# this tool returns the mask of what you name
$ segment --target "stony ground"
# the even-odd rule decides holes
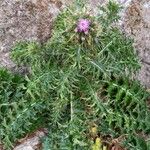
[[[26,40],[35,40],[40,42],[44,42],[50,37],[52,25],[53,20],[65,5],[71,2],[71,0],[64,0],[60,1],[56,0],[0,0],[0,65],[8,68],[12,70],[16,70],[16,66],[11,60],[9,54],[11,48],[17,41]],[[121,13],[122,19],[119,24],[122,30],[128,35],[133,37],[135,41],[134,45],[136,49],[142,64],[141,69],[137,75],[137,77],[141,82],[144,85],[150,89],[150,0],[116,0],[123,4],[125,8]],[[40,137],[44,135],[43,131],[39,131],[34,134],[20,141],[20,144],[13,150],[34,150],[38,149],[39,141]],[[89,0],[88,6],[96,13],[95,7],[99,4],[104,4],[107,0]],[[0,145],[0,150],[2,149]]]

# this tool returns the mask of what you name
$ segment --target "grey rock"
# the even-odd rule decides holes
[[[40,138],[44,137],[45,136],[45,132],[43,132],[47,129],[44,129],[44,131],[36,131],[36,132],[32,134],[33,135],[20,140],[21,141],[19,145],[18,145],[12,150],[35,150],[39,149],[39,145],[41,144]]]
[[[60,10],[63,4],[59,1],[45,0],[0,0],[0,66],[9,68],[10,69],[14,71],[16,68],[15,64],[11,61],[9,54],[10,51],[16,42],[23,41],[37,41],[41,43],[46,41],[50,37],[53,19],[56,17]],[[23,69],[19,69],[19,71],[21,70]]]
[[[148,0],[133,0],[125,12],[125,16],[123,22],[123,28],[126,34],[130,36],[134,39],[134,46],[137,51],[139,58],[141,62],[141,70],[137,73],[136,77],[142,84],[148,88],[150,88],[150,1]]]
[[[19,147],[14,150],[34,150],[31,146],[27,146],[23,145],[23,147]]]

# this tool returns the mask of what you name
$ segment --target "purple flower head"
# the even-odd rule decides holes
[[[77,32],[84,32],[86,35],[89,31],[90,25],[90,21],[86,19],[80,19],[77,25],[77,30],[76,28]]]

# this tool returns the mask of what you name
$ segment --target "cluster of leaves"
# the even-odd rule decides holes
[[[48,137],[43,141],[43,150],[59,149],[74,150],[86,149],[101,150],[101,147],[95,146],[97,139],[109,136],[115,138],[121,135],[125,135],[123,142],[126,147],[133,150],[142,149],[141,145],[147,146],[145,141],[140,139],[138,135],[139,133],[149,134],[150,130],[150,122],[149,111],[146,105],[147,94],[143,88],[137,83],[128,78],[139,68],[138,60],[132,45],[132,40],[128,38],[116,28],[114,24],[119,18],[118,13],[120,9],[119,5],[113,2],[109,2],[107,6],[102,8],[103,14],[96,16],[92,16],[88,14],[84,5],[76,5],[71,8],[66,8],[57,18],[55,22],[52,37],[45,45],[41,45],[34,42],[25,42],[16,44],[12,52],[12,57],[18,65],[24,65],[28,67],[29,73],[22,77],[7,72],[2,70],[0,74],[1,84],[2,88],[0,90],[1,94],[0,115],[0,121],[2,122],[0,126],[0,137],[6,149],[11,149],[12,143],[22,136],[26,133],[37,128],[41,125],[42,127],[49,126],[49,132]],[[89,34],[75,32],[76,24],[80,18],[90,19],[91,23]],[[97,133],[93,135],[91,130],[95,125],[97,129]],[[108,149],[109,144],[104,149]],[[142,141],[141,144],[136,141]]]
[[[19,120],[19,111],[22,111],[22,108],[24,101],[20,100],[24,94],[25,92],[23,88],[25,83],[23,79],[19,76],[17,75],[13,75],[9,72],[3,69],[1,69],[0,72],[0,123],[0,140],[2,140],[7,143],[11,144],[10,140],[10,136],[15,137],[16,135],[16,133],[12,131],[17,127],[10,128],[10,124],[12,124],[13,127],[13,121],[16,121],[16,115]],[[19,126],[18,124],[17,131]],[[18,135],[21,133],[17,133]]]
[[[27,87],[28,83],[26,79],[20,75],[14,74],[4,69],[0,69],[0,123],[0,141],[2,141],[5,147],[5,149],[9,149],[14,146],[13,145],[15,141],[20,138],[27,133],[30,132],[36,128],[41,124],[40,120],[42,120],[42,110],[43,106],[41,100],[40,102],[32,100],[31,99],[28,93]],[[38,111],[41,110],[40,112]]]
[[[149,112],[146,101],[148,96],[148,94],[142,88],[138,82],[132,82],[127,78],[116,78],[118,79],[114,79],[111,81],[104,81],[100,90],[100,96],[107,110],[103,115],[102,119],[103,124],[101,127],[101,132],[104,132],[104,134],[113,135],[113,137],[118,137],[121,135],[125,135],[126,139],[127,139],[124,144],[129,148],[127,149],[139,149],[143,150],[144,149],[148,149],[148,146],[140,136],[143,132],[147,136],[150,132],[150,119]],[[108,128],[111,129],[109,132]]]

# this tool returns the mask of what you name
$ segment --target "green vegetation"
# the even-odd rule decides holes
[[[115,25],[119,18],[118,13],[121,8],[119,5],[113,2],[109,2],[107,6],[99,9],[103,13],[96,16],[91,16],[86,12],[86,8],[82,5],[77,4],[71,8],[66,8],[57,18],[55,22],[52,37],[44,46],[34,42],[27,42],[17,43],[12,52],[12,58],[19,66],[24,65],[28,67],[29,73],[21,76],[13,74],[1,68],[0,75],[0,132],[0,138],[6,150],[11,149],[15,141],[26,134],[40,127],[47,127],[49,130],[48,136],[43,139],[43,150],[107,150],[112,144],[110,143],[114,138],[123,137],[117,144],[124,146],[131,150],[148,150],[148,142],[140,136],[142,134],[148,137],[150,130],[150,116],[149,110],[146,104],[148,94],[142,86],[137,81],[133,81],[131,77],[140,67],[137,57],[132,46],[133,41],[124,35]],[[91,22],[88,34],[75,32],[78,20],[82,18],[87,19]]]

